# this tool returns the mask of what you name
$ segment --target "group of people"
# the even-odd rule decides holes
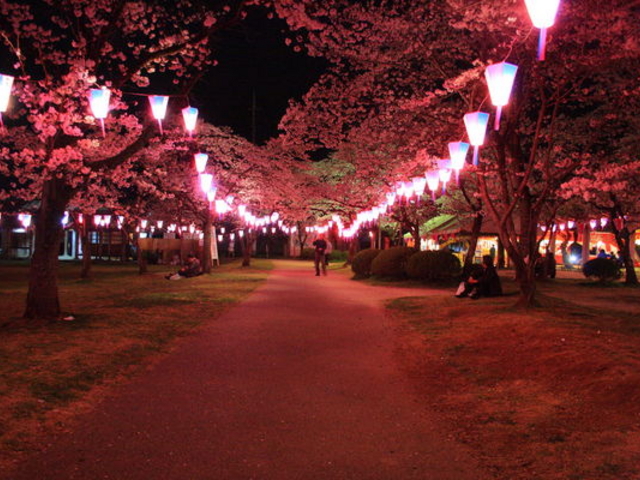
[[[602,259],[608,259],[616,261],[621,267],[624,263],[624,261],[620,252],[619,251],[616,255],[613,251],[611,253],[607,253],[604,249],[600,249],[597,255],[597,258]]]
[[[199,260],[194,253],[189,253],[186,260],[185,265],[180,268],[177,272],[167,274],[165,277],[168,280],[179,280],[185,278],[189,278],[197,276],[202,273],[202,269],[201,264]]]
[[[472,273],[465,281],[461,283],[455,296],[458,298],[466,298],[477,299],[481,297],[497,296],[502,294],[502,288],[500,280],[491,255],[485,255],[482,259],[482,269]]]

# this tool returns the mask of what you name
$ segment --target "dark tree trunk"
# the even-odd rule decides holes
[[[90,278],[91,274],[92,259],[91,256],[91,244],[89,234],[89,228],[86,221],[82,226],[82,230],[81,239],[83,256],[82,259],[82,263],[81,278],[85,279]]]
[[[12,227],[10,219],[6,216],[2,216],[4,217],[0,217],[0,226],[2,241],[0,258],[8,259],[10,254],[12,239]]]
[[[138,234],[137,243],[137,261],[139,269],[139,276],[147,273],[148,269],[147,256],[141,247],[140,241],[140,237]]]
[[[536,297],[537,286],[535,276],[535,268],[533,264],[522,264],[516,266],[520,296],[516,304],[518,307],[529,308],[539,306]]]
[[[121,257],[120,259],[121,263],[126,263],[128,258],[127,251],[128,253],[129,247],[129,236],[126,230],[123,225],[121,231],[120,229],[122,239],[121,240],[121,246],[122,244],[121,252]]]
[[[615,224],[615,221],[612,215],[610,221],[620,254],[622,257],[625,274],[625,284],[630,285],[638,285],[638,280],[630,249],[634,247],[630,244],[631,235],[627,227],[625,225],[619,230]]]
[[[44,181],[40,207],[35,222],[36,235],[34,251],[31,261],[27,299],[24,317],[30,319],[54,319],[59,317],[61,313],[58,288],[58,260],[60,244],[63,231],[61,223],[63,215],[71,196],[71,191],[63,181],[56,179]]]
[[[241,243],[243,256],[242,267],[246,267],[250,266],[251,260],[251,250],[252,240],[248,232],[244,237]]]
[[[484,216],[479,211],[474,218],[472,227],[471,234],[469,241],[469,246],[464,262],[464,268],[463,270],[466,276],[469,273],[474,260],[477,244],[482,228]]]
[[[204,237],[203,235],[203,272],[207,274],[211,273],[213,261],[212,258],[212,245],[213,227],[210,215],[207,213],[207,219],[204,223],[203,228]]]

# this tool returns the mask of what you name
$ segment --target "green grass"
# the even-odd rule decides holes
[[[240,301],[265,280],[273,264],[267,260],[252,260],[252,267],[241,267],[239,260],[214,269],[213,274],[177,281],[163,279],[169,268],[165,266],[151,266],[148,275],[138,275],[136,265],[93,265],[93,279],[79,280],[80,264],[62,263],[60,270],[60,295],[63,311],[74,316],[75,321],[60,321],[48,324],[26,322],[21,320],[26,294],[28,267],[25,263],[0,263],[0,438],[0,467],[11,460],[11,452],[28,451],[37,431],[55,425],[57,416],[64,412],[70,415],[99,389],[133,373],[150,358],[171,348],[174,339],[189,334],[201,324],[213,321],[230,306]]]

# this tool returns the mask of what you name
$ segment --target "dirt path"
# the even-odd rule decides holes
[[[350,281],[341,273],[319,278],[286,262],[279,263],[267,282],[246,301],[180,344],[178,349],[128,385],[123,386],[92,413],[82,418],[74,432],[50,440],[47,450],[30,458],[12,479],[206,479],[217,480],[230,479],[409,479],[450,480],[484,479],[467,452],[438,427],[432,415],[421,403],[393,362],[393,330],[384,316],[382,299],[427,292],[414,290],[373,287]]]

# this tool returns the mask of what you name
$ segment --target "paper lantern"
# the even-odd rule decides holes
[[[104,215],[103,218],[103,225],[106,227],[110,225],[111,221],[111,215]]]
[[[543,61],[545,58],[547,29],[552,26],[555,22],[556,15],[559,7],[560,0],[525,0],[525,2],[529,15],[534,26],[540,29],[538,49],[538,60]]]
[[[450,155],[451,163],[451,167],[456,171],[456,175],[458,175],[460,170],[462,170],[466,162],[466,158],[470,145],[467,143],[459,141],[460,142],[452,142],[448,143],[448,148]]]
[[[568,229],[573,229],[575,226],[575,222],[573,221],[568,221],[567,224]]]
[[[194,107],[187,107],[182,109],[182,113],[185,127],[190,137],[192,136],[196,128],[198,115],[198,109]]]
[[[464,115],[464,121],[470,144],[474,146],[473,161],[474,166],[478,166],[479,156],[479,147],[484,144],[485,137],[489,118],[489,114],[482,112],[473,112]]]
[[[142,229],[146,229],[148,224],[148,221],[146,220],[141,220],[140,225]]]
[[[0,74],[0,125],[3,125],[2,115],[8,108],[8,104],[11,94],[14,77],[12,76]]]
[[[424,177],[414,177],[412,180],[412,186],[413,192],[418,198],[422,196],[426,187],[426,178]]]
[[[29,228],[32,222],[32,216],[29,214],[18,214],[18,219],[24,228],[27,229]]]
[[[209,203],[213,203],[215,200],[216,194],[218,189],[212,186],[208,192],[206,193],[207,195],[207,199]]]
[[[199,175],[201,189],[205,194],[211,190],[213,180],[213,176],[214,175],[210,174],[203,173]]]
[[[217,236],[218,242],[223,242],[223,235],[219,235]]]
[[[442,185],[442,193],[445,194],[447,185],[451,178],[451,162],[447,159],[437,161],[439,169],[438,172],[439,179]]]
[[[89,89],[89,101],[91,110],[94,117],[100,121],[103,137],[106,136],[104,120],[108,116],[110,96],[110,91],[105,87],[98,89]]]
[[[432,197],[435,202],[436,196],[436,192],[438,188],[440,180],[439,173],[435,171],[425,173],[427,185],[429,189],[432,193]]]
[[[94,215],[93,220],[94,220],[94,224],[95,226],[99,226],[101,225],[103,220],[101,215]]]
[[[590,220],[589,223],[590,227],[592,230],[596,228],[597,224],[597,221],[595,220]]]
[[[508,104],[517,71],[518,66],[505,62],[501,62],[496,64],[490,65],[485,69],[485,77],[488,85],[489,91],[493,105],[497,107],[494,127],[495,131],[499,130],[502,108]]]
[[[164,224],[164,222],[162,221],[157,221],[157,225],[158,229],[162,229],[162,228]]]
[[[151,107],[153,116],[158,122],[159,127],[161,135],[163,134],[162,120],[165,118],[169,98],[170,97],[166,96],[153,95],[148,97]]]
[[[194,156],[195,161],[196,171],[200,174],[204,173],[205,171],[208,160],[208,155],[205,153],[196,153]]]

